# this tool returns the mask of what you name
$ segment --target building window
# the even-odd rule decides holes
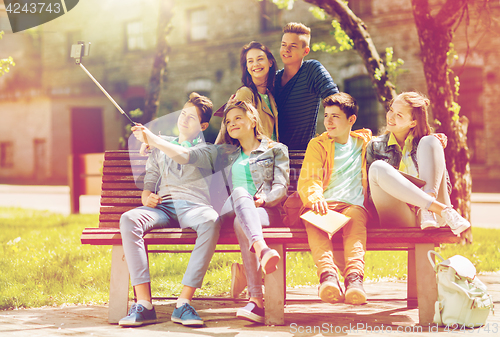
[[[208,23],[207,10],[204,8],[199,8],[188,11],[188,41],[200,41],[208,39]]]
[[[281,16],[282,10],[277,7],[271,0],[261,0],[261,30],[264,32],[269,31],[280,30],[282,27],[281,20]]]
[[[460,114],[466,116],[469,121],[467,136],[467,141],[470,153],[471,163],[478,164],[486,163],[486,143],[484,140],[484,117],[483,108],[480,98],[483,92],[483,69],[479,67],[466,67],[460,75],[460,85],[459,96],[457,102],[461,107]],[[461,70],[457,68],[456,72]]]
[[[358,16],[372,15],[372,0],[349,0],[348,2],[349,8]]]
[[[126,24],[126,49],[130,51],[139,50],[145,50],[144,31],[143,27],[143,23],[139,21],[133,21],[135,22],[130,22]]]
[[[13,143],[11,142],[0,142],[0,167],[5,168],[11,168],[14,166],[13,157]]]
[[[368,75],[364,75],[346,80],[344,84],[345,91],[355,98],[359,107],[358,117],[356,122],[353,127],[353,131],[360,128],[367,128],[372,130],[373,134],[377,134],[379,127],[378,115],[379,107],[375,90]]]

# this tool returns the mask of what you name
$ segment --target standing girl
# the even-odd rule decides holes
[[[237,101],[245,101],[251,104],[257,109],[261,123],[263,135],[275,141],[279,141],[278,128],[278,113],[276,104],[273,96],[274,86],[277,68],[276,60],[267,46],[255,41],[253,41],[242,47],[240,55],[240,65],[242,73],[241,80],[243,84],[231,98],[229,103]],[[222,136],[224,128],[224,121],[221,127],[221,131],[216,141],[217,144],[223,143]]]
[[[372,199],[378,214],[381,225],[388,224],[395,224],[403,226],[418,226],[417,213],[420,218],[420,225],[422,229],[448,225],[454,234],[459,235],[470,227],[470,223],[451,207],[449,195],[451,188],[445,163],[444,148],[447,138],[441,134],[431,134],[431,129],[428,122],[428,109],[430,101],[419,93],[413,92],[404,92],[395,98],[387,115],[387,133],[374,139],[368,144],[367,153],[367,163],[369,167],[369,186]],[[421,190],[397,171],[425,180],[425,184]]]

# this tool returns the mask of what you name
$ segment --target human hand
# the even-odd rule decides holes
[[[138,140],[143,143],[148,144],[148,139],[152,139],[153,136],[154,138],[154,134],[148,129],[141,124],[137,123],[136,125],[131,128],[131,130],[136,138]]]
[[[321,200],[312,204],[312,209],[313,211],[318,213],[321,215],[322,215],[326,214],[328,209],[328,205],[326,201],[325,200]]]
[[[236,95],[234,94],[232,95],[231,95],[227,103],[227,106],[234,104],[237,102],[236,97]]]
[[[259,197],[257,198],[256,198],[254,202],[255,202],[255,206],[258,207],[263,207],[265,204],[265,200],[263,198]]]
[[[140,155],[145,156],[146,156],[150,153],[149,152],[151,149],[149,145],[144,143],[141,143],[141,146],[139,151]]]
[[[161,198],[159,195],[152,193],[147,197],[147,198],[146,202],[144,206],[154,208],[161,202]]]

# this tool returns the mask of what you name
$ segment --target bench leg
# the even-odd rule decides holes
[[[408,252],[407,275],[407,308],[414,308],[418,307],[417,290],[417,282],[415,254],[415,250],[411,249]]]
[[[127,315],[128,311],[129,281],[129,273],[127,264],[125,258],[123,247],[122,245],[113,245],[112,254],[110,284],[108,322],[116,324],[119,320]]]
[[[416,268],[417,290],[419,313],[419,325],[424,326],[432,324],[434,315],[434,306],[437,299],[437,286],[435,273],[427,257],[427,252],[430,250],[434,250],[434,244],[415,244],[415,262]]]
[[[285,325],[284,314],[284,308],[285,292],[286,288],[285,283],[286,278],[285,271],[285,261],[286,257],[284,253],[283,244],[270,244],[269,247],[276,250],[279,254],[281,258],[276,271],[268,275],[265,275],[265,293],[264,297],[265,303],[265,325]]]

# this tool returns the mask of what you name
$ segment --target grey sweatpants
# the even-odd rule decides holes
[[[219,235],[220,225],[217,212],[210,206],[182,200],[167,200],[154,208],[144,206],[125,212],[120,219],[120,229],[124,251],[131,278],[131,282],[133,286],[144,283],[150,282],[150,277],[147,256],[143,237],[146,232],[155,228],[165,228],[172,227],[191,228],[197,232],[197,239],[181,284],[196,288],[200,288],[214,252]]]

